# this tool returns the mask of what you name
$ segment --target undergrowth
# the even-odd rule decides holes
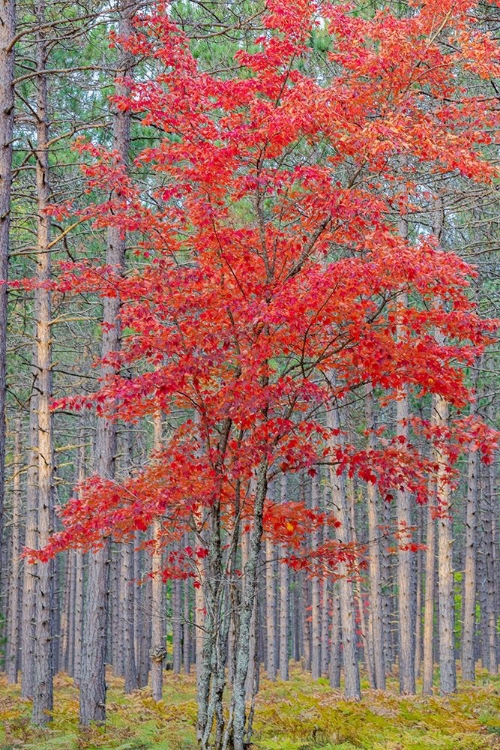
[[[445,698],[399,697],[394,681],[386,693],[365,689],[361,703],[346,702],[339,691],[333,691],[323,679],[316,683],[296,668],[287,683],[263,681],[258,698],[254,727],[254,748],[262,750],[500,750],[500,677],[488,677],[482,672],[476,686],[463,686],[457,694]],[[169,675],[165,678],[164,701],[155,703],[148,688],[124,696],[122,680],[108,676],[108,719],[106,725],[83,730],[78,728],[78,693],[71,679],[63,675],[55,679],[55,708],[50,729],[34,729],[29,724],[30,703],[21,699],[19,689],[0,680],[0,750],[95,750],[102,748],[121,750],[187,750],[196,748],[195,735],[196,706],[194,677]]]

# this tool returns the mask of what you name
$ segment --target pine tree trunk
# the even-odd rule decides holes
[[[313,576],[311,583],[311,664],[312,680],[318,680],[321,676],[321,640],[320,581],[319,577]],[[319,506],[319,482],[317,477],[313,477],[312,481],[311,498],[311,508],[317,510]],[[318,531],[314,530],[311,535],[311,548],[313,553],[317,552],[319,542],[318,535]]]
[[[266,670],[268,679],[272,681],[276,681],[276,611],[275,568],[274,563],[275,549],[272,540],[266,540],[265,547],[265,580],[266,602],[266,629],[267,651]]]
[[[15,35],[16,24],[15,11],[15,0],[4,0],[0,5],[0,181],[0,280],[6,281],[8,277],[12,172],[12,150],[14,115],[14,48],[12,43]],[[7,285],[0,282],[0,559],[2,559],[2,550],[4,535],[5,458],[6,428],[5,423],[7,326]],[[0,592],[2,589],[2,570],[0,570]]]
[[[405,490],[397,490],[396,495],[396,506],[399,541],[398,546],[398,563],[397,574],[398,602],[399,662],[400,694],[415,694],[414,637],[414,627],[412,602],[414,590],[413,583],[413,576],[412,553],[407,549],[411,525],[410,502],[410,494]],[[406,391],[404,395],[397,403],[397,436],[408,440],[408,426],[403,423],[409,416],[408,394]]]
[[[43,285],[36,289],[36,312],[37,316],[36,339],[39,396],[38,401],[38,549],[46,546],[53,531],[53,464],[52,415],[49,407],[52,395],[51,348],[51,291]],[[45,5],[43,0],[36,4],[37,23],[39,27],[36,33],[37,95],[37,135],[36,158],[37,218],[37,280],[46,284],[50,279],[51,273],[50,250],[50,219],[46,212],[50,199],[48,145],[47,78],[43,71],[47,70],[47,46],[42,28],[45,21]],[[54,560],[47,563],[37,563],[36,614],[34,655],[35,659],[32,722],[37,725],[48,724],[53,706],[53,661],[54,655],[53,632],[53,612]]]
[[[134,558],[135,550],[135,543],[132,541],[121,545],[122,558],[121,571],[122,578],[123,606],[121,610],[123,635],[125,667],[125,693],[127,694],[137,689],[138,685],[134,644],[135,640],[134,622],[135,614],[134,610],[135,588]]]
[[[447,694],[456,691],[456,676],[454,630],[454,607],[452,543],[452,526],[449,485],[446,481],[446,466],[444,456],[438,452],[437,461],[439,466],[437,480],[437,498],[439,510],[438,529],[438,573],[439,633],[440,687],[441,694]],[[448,410],[446,401],[440,396],[435,396],[434,409],[436,413],[436,424],[442,427],[446,426],[448,418]]]
[[[335,585],[333,590],[332,603],[331,638],[329,670],[329,683],[332,688],[336,689],[340,688],[341,668],[341,612],[340,597],[338,589],[338,585]]]
[[[20,566],[21,540],[21,423],[17,418],[15,427],[13,463],[12,520],[10,587],[8,630],[8,657],[6,667],[7,680],[11,685],[18,682],[20,634],[21,589]]]
[[[465,536],[465,563],[463,583],[463,614],[462,637],[462,675],[464,680],[475,681],[475,646],[474,641],[476,625],[476,563],[477,547],[476,543],[477,527],[477,491],[478,455],[477,451],[470,451],[468,456],[467,469],[466,531]]]
[[[25,564],[23,572],[23,588],[21,664],[21,694],[24,699],[32,698],[34,686],[34,655],[36,608],[36,565]],[[27,475],[26,502],[25,546],[32,549],[36,548],[37,542],[38,513],[38,398],[34,389],[31,395],[30,402],[29,445],[30,445]]]
[[[339,570],[340,613],[342,634],[342,650],[345,684],[345,696],[349,699],[359,700],[361,696],[359,670],[356,637],[355,611],[353,586],[348,576],[348,572],[344,563],[340,563]],[[333,508],[341,525],[337,530],[337,539],[342,544],[348,544],[351,540],[350,530],[351,526],[344,479],[337,475],[335,467],[331,467],[330,475]],[[327,426],[335,431],[340,428],[340,424],[336,404],[327,411]]]
[[[106,718],[106,690],[105,667],[107,631],[110,545],[105,541],[102,547],[89,555],[87,565],[88,575],[82,650],[82,660],[80,682],[80,723],[86,727],[92,722],[104,722]],[[99,416],[96,429],[96,471],[104,479],[113,479],[115,468],[116,444],[116,428],[114,422]],[[103,359],[120,348],[120,298],[116,297],[105,297],[103,304],[103,327],[101,351]],[[130,113],[118,110],[113,113],[113,145],[123,162],[128,164],[130,140]],[[120,273],[124,269],[125,241],[118,228],[108,228],[106,263]],[[133,6],[125,0],[119,0],[119,34],[125,36],[134,32],[131,21]],[[122,52],[116,69],[123,75],[128,75],[134,63],[130,53]],[[101,366],[101,377],[114,375],[114,368],[107,363]],[[117,84],[115,92],[119,95],[127,94],[127,88]]]
[[[381,569],[379,539],[380,533],[378,516],[376,484],[368,483],[367,488],[368,522],[368,533],[370,596],[371,623],[374,673],[375,688],[385,690],[386,686],[383,633],[383,617],[381,591]],[[373,401],[373,388],[368,385],[366,399],[366,418],[367,430],[375,429]],[[368,449],[375,449],[375,436],[370,432],[368,445]]]

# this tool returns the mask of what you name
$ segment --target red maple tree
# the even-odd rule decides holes
[[[138,154],[135,166],[152,174],[158,186],[149,197],[123,167],[116,154],[91,144],[78,144],[92,159],[85,169],[89,190],[113,196],[79,210],[98,227],[117,226],[138,246],[138,263],[123,277],[113,268],[83,263],[66,265],[59,289],[121,296],[124,345],[112,362],[117,372],[127,367],[127,377],[111,376],[93,397],[64,400],[65,407],[93,406],[111,419],[135,421],[159,412],[170,415],[171,435],[148,467],[120,486],[94,476],[61,513],[64,526],[46,554],[74,545],[93,546],[106,535],[121,540],[161,516],[163,544],[192,529],[198,545],[171,556],[166,575],[190,575],[205,589],[206,639],[198,729],[201,746],[206,748],[215,715],[225,747],[243,748],[245,720],[244,687],[248,664],[248,639],[262,534],[293,547],[303,532],[326,517],[292,501],[277,508],[267,497],[268,484],[282,472],[316,471],[319,463],[377,482],[384,495],[404,486],[425,502],[428,476],[437,466],[406,439],[378,436],[376,448],[363,450],[340,439],[325,415],[365,383],[372,383],[382,404],[402,397],[403,386],[417,397],[436,392],[459,409],[470,400],[463,372],[488,341],[495,324],[479,319],[468,292],[473,270],[455,254],[442,251],[433,235],[423,233],[410,240],[398,233],[398,220],[414,210],[428,210],[434,199],[422,174],[451,174],[479,182],[492,182],[498,174],[482,152],[496,137],[500,113],[484,97],[471,95],[460,86],[458,71],[484,79],[500,74],[498,43],[475,25],[471,0],[414,0],[411,14],[401,19],[388,9],[364,18],[351,3],[322,4],[308,0],[267,0],[260,33],[249,50],[238,50],[229,74],[202,71],[186,38],[162,4],[137,18],[135,37],[118,41],[162,70],[152,80],[126,81],[131,95],[115,99],[115,105],[133,112],[158,133],[157,143]],[[226,629],[217,626],[227,608],[227,581],[240,577],[239,543],[246,532],[249,539],[239,611],[231,717],[227,727],[213,701],[222,700]],[[469,439],[489,456],[493,437],[481,423],[466,418],[438,431],[424,423],[413,426],[453,458]],[[311,36],[319,29],[330,38],[321,72],[310,74]],[[328,558],[330,565],[348,552],[329,542],[308,560]],[[305,565],[292,549],[290,563]]]

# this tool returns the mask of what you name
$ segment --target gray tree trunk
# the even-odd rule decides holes
[[[135,590],[134,557],[135,543],[132,541],[126,543],[121,546],[122,559],[121,567],[123,600],[123,605],[121,609],[123,637],[125,666],[125,693],[129,693],[137,689],[138,685],[134,644],[135,642],[134,619]]]
[[[265,581],[266,603],[266,623],[267,653],[266,668],[268,679],[272,681],[276,681],[276,591],[275,568],[274,564],[275,550],[274,546],[271,540],[266,540],[265,547]]]

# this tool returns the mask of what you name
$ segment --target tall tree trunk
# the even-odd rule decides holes
[[[329,664],[329,683],[331,687],[336,689],[340,688],[341,668],[341,610],[340,597],[337,584],[333,587],[332,606],[331,633],[330,661]]]
[[[436,508],[434,502],[430,501],[427,506],[426,523],[425,579],[424,615],[423,634],[423,678],[422,691],[423,695],[431,695],[433,690],[434,662],[434,614],[435,580],[436,538],[436,523],[435,514]],[[432,491],[433,483],[430,479],[430,498],[435,497]],[[436,419],[434,413],[432,419]]]
[[[264,503],[267,492],[267,463],[264,459],[258,470],[253,516],[253,523],[250,535],[248,559],[244,571],[244,587],[240,617],[240,625],[237,645],[236,669],[231,707],[233,715],[233,722],[232,729],[234,750],[244,750],[247,738],[245,733],[246,725],[245,687],[249,664],[251,627],[257,588],[258,574],[258,565],[262,544]]]
[[[348,699],[360,700],[361,695],[356,635],[354,596],[353,585],[349,578],[349,574],[344,563],[339,565],[340,610],[342,635],[342,648],[345,684],[345,694]],[[337,539],[342,544],[348,544],[351,540],[349,511],[344,479],[342,476],[338,476],[335,467],[332,467],[330,473],[333,506],[341,525],[337,530]],[[340,422],[338,414],[338,407],[334,403],[327,412],[327,426],[337,432],[340,428]],[[337,440],[341,438],[333,438]]]
[[[18,418],[15,425],[13,463],[12,522],[11,547],[11,557],[9,610],[8,655],[6,670],[8,682],[13,685],[18,682],[19,659],[21,591],[20,564],[21,541],[21,422]]]
[[[12,169],[12,150],[14,115],[14,49],[13,42],[15,34],[15,0],[4,0],[0,5],[0,177],[0,281],[7,281],[9,257]],[[6,429],[5,424],[7,317],[7,285],[0,282],[0,560],[3,545],[4,531],[5,462],[5,449]],[[0,569],[0,591],[2,572]]]
[[[36,311],[37,315],[36,342],[39,393],[38,404],[38,549],[46,546],[53,531],[53,456],[52,417],[50,409],[50,400],[52,396],[51,347],[51,291],[45,286],[36,289]],[[37,217],[37,281],[45,285],[51,277],[50,245],[50,219],[46,212],[50,199],[48,145],[47,77],[44,72],[47,68],[47,45],[42,28],[46,20],[45,4],[42,0],[35,5],[38,28],[36,33],[37,93],[36,129],[37,133],[36,162]],[[53,706],[53,654],[54,650],[52,621],[54,560],[47,563],[37,563],[35,645],[34,650],[35,660],[32,720],[35,725],[48,724]]]
[[[318,576],[313,576],[311,583],[311,664],[312,680],[318,680],[321,676],[321,621],[320,580]],[[317,477],[312,477],[311,500],[311,508],[317,510],[319,506],[319,481]],[[313,552],[317,552],[319,542],[318,535],[318,530],[313,530],[311,537],[311,548]]]
[[[266,671],[269,680],[276,681],[276,587],[274,558],[275,554],[275,548],[271,540],[266,540],[265,547],[265,581],[266,603],[266,622],[265,626],[267,647]]]
[[[92,722],[104,722],[106,718],[106,690],[105,671],[110,549],[108,542],[104,542],[102,547],[88,556],[88,575],[82,650],[82,660],[80,682],[80,723],[86,727]],[[113,479],[115,468],[116,444],[116,428],[113,422],[100,416],[97,420],[96,439],[96,471],[104,479]],[[105,297],[103,305],[103,327],[101,353],[103,359],[120,349],[120,298],[116,297]],[[117,109],[113,115],[113,144],[124,164],[128,164],[130,145],[130,114]],[[119,273],[123,271],[125,254],[125,241],[118,228],[108,228],[106,262]],[[133,7],[127,0],[119,0],[119,35],[128,36],[133,32],[132,20]],[[127,75],[132,68],[133,60],[129,52],[122,52],[117,67],[121,75]],[[108,364],[102,364],[101,375],[105,378],[114,374],[114,368]],[[121,85],[116,85],[117,95],[124,95],[129,91]]]
[[[280,614],[279,637],[279,671],[280,679],[285,681],[289,679],[289,609],[290,587],[290,579],[288,565],[280,561],[279,569],[280,585]],[[287,492],[287,481],[286,476],[284,473],[281,478],[281,502],[285,503]],[[280,559],[284,558],[287,553],[286,545],[280,545]]]
[[[412,583],[413,575],[412,554],[408,548],[409,537],[411,524],[410,501],[410,494],[405,489],[396,491],[396,504],[397,522],[399,541],[397,554],[398,558],[397,576],[398,602],[399,662],[400,694],[415,694],[414,642],[414,627],[412,602],[414,590]],[[404,422],[409,416],[408,394],[406,390],[404,395],[397,403],[397,433],[400,438],[408,439],[408,426]],[[402,304],[407,304],[405,299]]]
[[[367,487],[369,550],[370,600],[374,669],[375,688],[386,690],[383,633],[383,619],[381,589],[381,572],[379,538],[380,533],[378,516],[376,484],[368,483]],[[366,421],[368,430],[374,430],[373,387],[368,385],[366,399]],[[375,435],[370,431],[368,446],[369,450],[375,447]]]
[[[36,608],[36,565],[25,564],[23,571],[23,589],[21,662],[21,694],[24,699],[32,698],[34,686],[34,655]],[[37,376],[36,372],[35,377],[35,387],[31,393],[29,412],[29,443],[30,447],[28,461],[26,495],[25,547],[32,549],[36,548],[37,542],[38,514],[38,411],[37,407],[38,401],[36,382]]]
[[[165,612],[165,589],[162,576],[162,549],[159,538],[161,527],[161,519],[155,519],[153,526],[153,536],[157,541],[152,554],[152,632],[151,655],[151,675],[153,699],[159,702],[162,698],[163,684],[163,670],[166,653]],[[153,445],[153,451],[159,451],[162,443],[162,416],[160,410],[154,414],[153,426],[154,430]]]
[[[438,451],[437,460],[439,466],[437,480],[437,500],[439,509],[438,530],[438,573],[439,633],[440,689],[442,695],[456,691],[456,676],[454,630],[454,607],[452,543],[452,524],[449,485],[446,481],[446,468],[445,457]],[[448,417],[448,409],[446,401],[440,396],[436,396],[434,404],[437,426],[446,427]]]
[[[134,606],[135,602],[135,582],[134,563],[135,545],[134,540],[121,545],[122,561],[121,567],[123,600],[123,605],[121,609],[125,665],[125,693],[129,693],[137,689],[138,685],[135,652],[134,646],[135,640],[134,622],[135,618]]]
[[[467,480],[465,544],[465,561],[463,583],[463,614],[462,637],[462,675],[464,680],[475,681],[475,646],[474,641],[476,625],[476,563],[477,547],[476,543],[477,529],[477,521],[478,455],[478,451],[469,451],[467,466]],[[471,413],[476,412],[475,403],[471,408]]]

